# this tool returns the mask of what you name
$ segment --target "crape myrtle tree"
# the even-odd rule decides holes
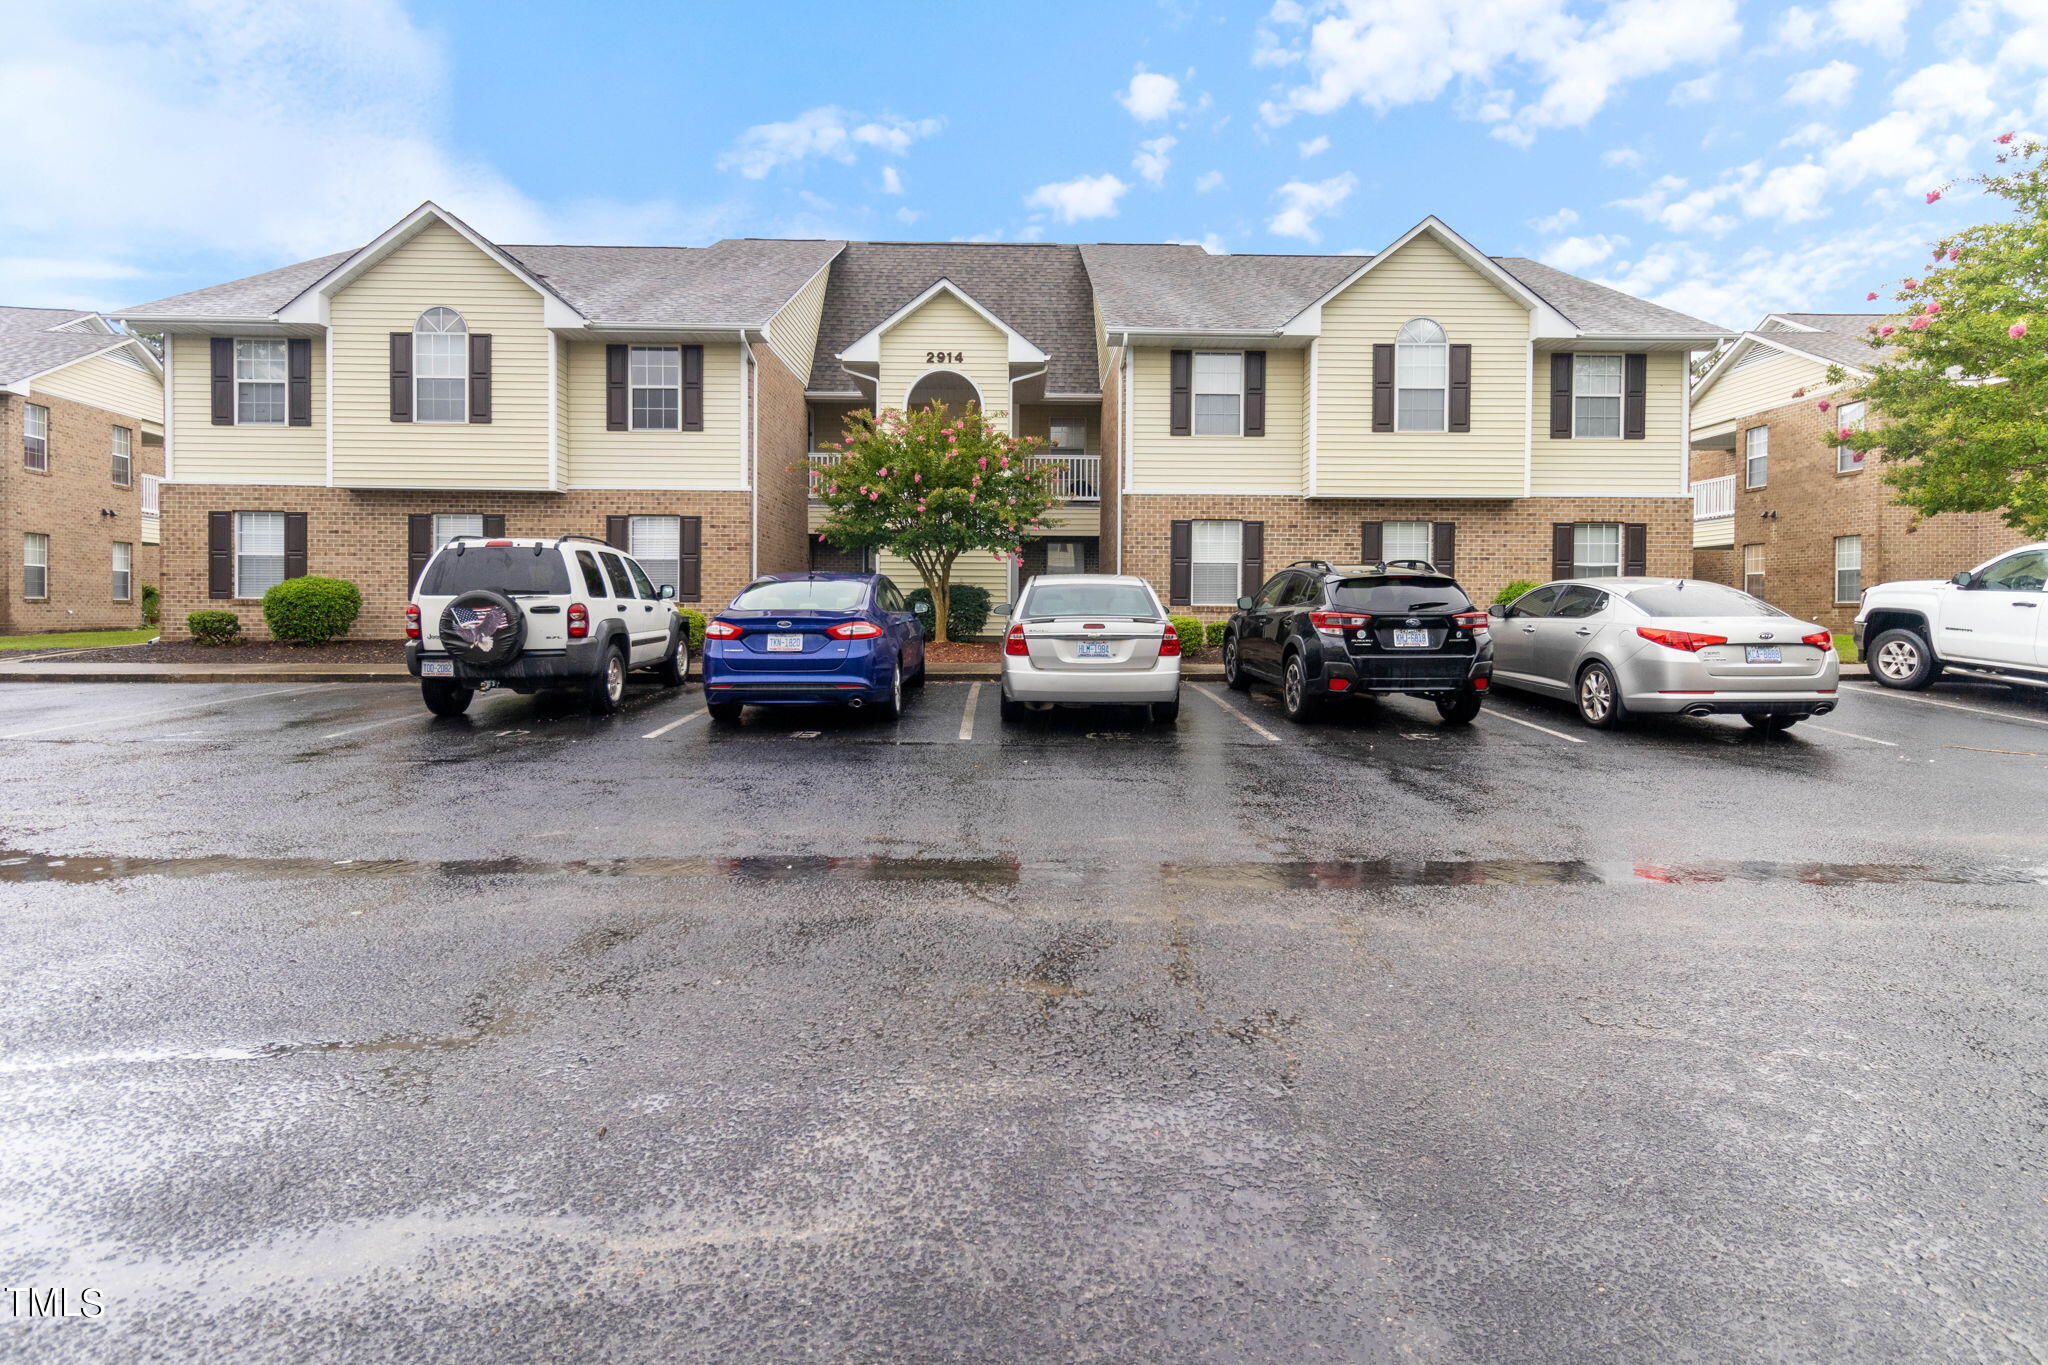
[[[1923,514],[1999,511],[2006,523],[2032,537],[2048,537],[2048,313],[2048,145],[2007,132],[1998,137],[1997,169],[1968,181],[2009,207],[2011,216],[1965,229],[1936,242],[1929,268],[1898,283],[1898,315],[1870,328],[1871,376],[1857,394],[1877,421],[1862,429],[1836,428],[1832,444],[1861,452],[1881,452],[1884,479],[1898,490],[1897,501]],[[1925,193],[1929,205],[1949,192],[1946,186]],[[1842,401],[1839,395],[1817,405],[1825,413]],[[1846,376],[1838,366],[1828,376],[1838,384]]]
[[[816,464],[817,497],[828,511],[819,538],[844,549],[883,548],[913,564],[932,596],[934,640],[948,641],[949,593],[954,566],[963,554],[987,553],[1006,563],[1020,558],[1026,534],[1042,530],[1040,519],[1053,504],[1053,469],[1030,458],[1041,443],[1033,438],[1019,438],[992,426],[973,402],[956,413],[937,403],[907,413],[889,408],[876,417],[864,410],[849,415],[843,441],[826,443],[825,449],[844,452],[836,462]]]

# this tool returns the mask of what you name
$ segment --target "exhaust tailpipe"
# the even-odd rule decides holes
[[[858,695],[848,698],[846,705],[851,710],[860,710],[864,708],[867,703],[865,698]]]
[[[1696,704],[1685,708],[1684,714],[1695,717],[1712,715],[1712,708],[1704,704]]]

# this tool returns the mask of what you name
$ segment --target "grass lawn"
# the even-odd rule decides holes
[[[1850,633],[1836,633],[1833,637],[1836,650],[1842,663],[1852,664],[1861,662],[1856,646],[1855,637]]]
[[[68,648],[92,648],[142,643],[159,635],[159,627],[144,627],[136,629],[68,632],[28,635],[0,635],[0,651],[17,651]]]

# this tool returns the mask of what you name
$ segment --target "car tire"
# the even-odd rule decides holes
[[[1177,693],[1172,701],[1152,703],[1150,707],[1150,720],[1156,724],[1170,726],[1177,724],[1181,706],[1180,698]]]
[[[744,707],[742,702],[713,702],[707,704],[706,710],[711,721],[723,725],[737,724],[741,718]]]
[[[1283,667],[1282,692],[1282,708],[1288,719],[1296,723],[1307,723],[1315,719],[1321,708],[1322,699],[1311,691],[1304,656],[1298,651],[1288,654]]]
[[[1481,711],[1485,698],[1485,693],[1475,688],[1467,686],[1454,693],[1439,695],[1433,699],[1443,721],[1452,724],[1470,724]]]
[[[1626,724],[1629,718],[1616,678],[1608,664],[1596,661],[1582,669],[1574,689],[1574,700],[1582,722],[1594,729],[1616,729]]]
[[[1907,628],[1895,628],[1881,632],[1872,643],[1868,655],[1870,676],[1881,685],[1900,690],[1922,690],[1940,678],[1943,666],[1923,635]]]
[[[1777,733],[1792,727],[1805,717],[1798,715],[1744,713],[1743,718],[1751,727],[1766,733]]]
[[[664,687],[681,687],[686,683],[689,664],[687,634],[680,635],[675,643],[655,669],[656,676]]]
[[[1013,700],[1006,692],[1000,695],[999,715],[1002,721],[1007,723],[1020,722],[1025,719],[1028,709],[1020,702]]]
[[[1241,665],[1237,636],[1232,633],[1226,635],[1223,647],[1223,675],[1227,688],[1238,691],[1248,691],[1251,685],[1251,678]]]
[[[474,690],[450,681],[438,679],[423,679],[421,684],[424,703],[431,713],[438,716],[458,716],[464,714],[473,700]]]
[[[614,644],[604,652],[598,671],[589,679],[584,688],[585,705],[593,715],[608,715],[617,711],[623,699],[627,665],[625,651]]]
[[[892,667],[890,695],[868,708],[873,714],[883,719],[893,721],[901,716],[903,709],[904,677],[900,662]]]

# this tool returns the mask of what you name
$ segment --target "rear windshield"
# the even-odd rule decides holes
[[[490,547],[468,545],[443,551],[425,571],[418,592],[423,596],[452,596],[483,588],[510,594],[568,594],[571,590],[567,567],[560,552],[550,547]]]
[[[732,608],[774,611],[852,611],[858,609],[867,595],[869,584],[856,580],[799,580],[762,583],[744,589],[732,602]]]
[[[1428,576],[1369,576],[1344,580],[1334,585],[1331,591],[1331,605],[1373,614],[1388,614],[1424,611],[1462,611],[1470,609],[1471,603],[1453,579]]]
[[[1019,614],[1034,617],[1057,616],[1107,616],[1157,618],[1158,611],[1149,592],[1143,587],[1133,584],[1098,583],[1094,584],[1056,584],[1032,587]]]
[[[1641,588],[1627,594],[1627,600],[1650,617],[1785,616],[1782,612],[1759,599],[1730,587],[1714,583],[1689,581],[1681,585]]]

